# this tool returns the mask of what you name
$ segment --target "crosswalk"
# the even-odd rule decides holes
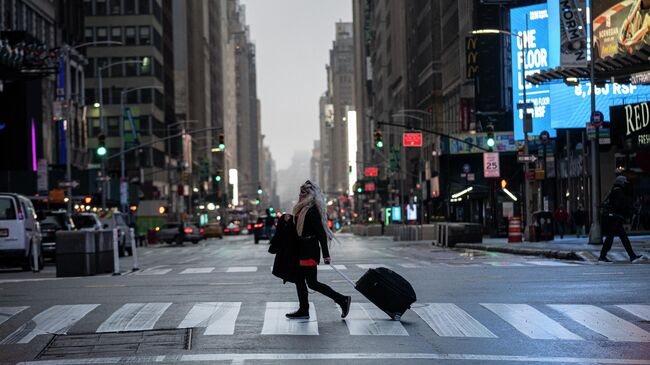
[[[403,318],[403,322],[393,321],[373,304],[365,302],[353,302],[348,317],[343,321],[350,336],[404,336],[430,334],[435,336],[457,338],[493,339],[514,335],[536,340],[575,341],[600,341],[650,343],[650,326],[646,322],[650,314],[650,304],[626,304],[602,306],[579,304],[477,303],[477,305],[448,303],[415,303],[412,309],[415,314]],[[256,331],[261,335],[318,336],[320,326],[340,326],[338,320],[331,321],[338,308],[334,303],[321,306],[310,303],[310,319],[290,320],[284,316],[298,307],[298,302],[266,302],[262,311],[255,308],[253,316],[239,316],[247,304],[242,302],[194,302],[188,310],[187,303],[154,302],[149,303],[126,303],[109,313],[99,304],[54,305],[47,308],[32,308],[28,306],[0,307],[0,334],[5,337],[0,341],[0,345],[27,344],[40,335],[75,333],[74,327],[89,328],[88,321],[94,324],[94,333],[142,331],[165,328],[189,328],[202,329],[202,336],[234,336],[239,326],[248,330],[263,320],[263,324]],[[319,324],[319,312],[326,320]],[[16,330],[10,331],[3,327],[9,325]],[[503,328],[513,329],[505,334]],[[424,331],[418,321],[426,326]]]

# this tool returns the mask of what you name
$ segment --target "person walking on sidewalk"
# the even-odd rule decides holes
[[[576,229],[576,237],[579,238],[582,236],[585,236],[586,214],[586,213],[582,205],[580,204],[577,209],[573,213],[573,222],[575,223]]]
[[[565,232],[569,217],[564,205],[560,205],[556,210],[554,213],[554,219],[560,235],[560,237],[562,240]]]
[[[624,192],[624,188],[628,181],[625,176],[617,176],[611,189],[602,205],[604,211],[602,219],[603,231],[606,236],[598,261],[603,262],[612,262],[607,258],[607,254],[612,246],[614,236],[618,236],[629,256],[631,262],[634,262],[642,258],[642,256],[636,255],[632,248],[630,241],[625,231],[624,224],[625,216],[630,212],[631,208],[626,200]]]
[[[334,300],[341,308],[342,312],[341,317],[345,318],[349,311],[351,303],[351,296],[345,296],[335,291],[327,285],[317,281],[317,266],[320,262],[321,249],[325,264],[331,264],[331,260],[328,247],[328,239],[335,240],[334,236],[327,224],[325,202],[320,187],[316,184],[308,180],[300,187],[299,200],[292,210],[298,238],[299,263],[300,269],[295,283],[299,300],[299,309],[295,312],[285,314],[288,319],[309,319],[308,287]]]

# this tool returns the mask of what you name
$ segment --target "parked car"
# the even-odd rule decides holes
[[[225,235],[238,235],[241,233],[241,229],[239,225],[236,221],[232,221],[225,227],[224,232]]]
[[[68,215],[66,211],[62,210],[60,211],[54,211],[45,213],[40,217],[40,227],[42,238],[42,248],[44,257],[55,259],[56,255],[56,231],[71,231],[75,229],[74,221]]]
[[[220,224],[218,223],[210,223],[199,229],[202,234],[203,238],[218,238],[222,239],[223,237],[223,230]]]
[[[102,229],[102,224],[101,222],[95,213],[79,213],[72,215],[72,219],[77,230],[86,231],[97,231]]]
[[[40,226],[31,201],[22,195],[10,193],[0,193],[0,261],[4,264],[10,266],[21,266],[23,270],[35,269],[32,258],[36,257],[37,265],[39,270],[43,267],[43,254],[41,246],[41,239]]]
[[[103,229],[111,229],[118,228],[119,248],[119,252],[120,256],[124,256],[125,252],[129,252],[130,255],[132,255],[132,249],[130,244],[129,227],[126,223],[121,213],[107,212],[99,213],[98,217],[101,223]]]
[[[278,220],[276,216],[270,215],[272,216],[262,216],[258,217],[257,222],[253,225],[254,241],[257,245],[261,239],[266,239],[270,240],[275,233]]]
[[[162,227],[158,233],[159,240],[163,242],[170,243],[174,242],[180,245],[186,241],[190,241],[194,244],[197,244],[202,238],[200,231],[194,224],[185,222],[180,223],[175,222],[171,223],[167,223]]]

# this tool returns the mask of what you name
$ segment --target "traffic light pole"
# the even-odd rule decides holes
[[[491,152],[491,150],[459,138],[446,134],[424,128],[417,127],[413,127],[403,124],[388,122],[377,121],[377,125],[385,125],[405,128],[435,135],[457,141],[468,145],[474,148],[476,148],[485,152]]]

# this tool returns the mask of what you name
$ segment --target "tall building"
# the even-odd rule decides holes
[[[328,162],[322,167],[329,177],[326,182],[325,189],[326,193],[334,195],[339,194],[344,194],[348,192],[348,129],[347,114],[349,110],[353,110],[353,102],[354,64],[353,24],[349,22],[337,22],[335,26],[335,37],[330,54],[330,60],[327,68],[328,89],[325,100],[321,100],[320,104],[325,106],[325,127],[321,122],[321,142],[328,151],[322,155]]]
[[[93,145],[97,146],[97,137],[101,134],[105,135],[109,156],[120,152],[120,131],[123,131],[126,149],[138,144],[149,144],[144,147],[128,152],[125,157],[129,202],[136,202],[140,198],[149,199],[160,198],[170,192],[168,171],[168,148],[166,143],[158,140],[167,136],[169,127],[175,122],[174,76],[172,4],[171,0],[148,0],[126,1],[84,0],[85,23],[84,34],[86,42],[105,42],[87,47],[86,84],[85,97],[98,106],[88,111],[89,133]],[[107,160],[108,173],[112,177],[108,194],[109,199],[119,200],[120,164],[118,158]],[[108,41],[117,43],[109,45],[104,44]],[[96,163],[101,161],[95,156]],[[100,90],[100,75],[102,84]]]
[[[239,200],[247,210],[256,209],[255,202],[258,188],[263,185],[262,177],[263,157],[262,145],[260,103],[257,97],[257,83],[255,46],[250,39],[248,27],[245,22],[245,7],[239,4],[239,0],[228,0],[228,8],[229,30],[235,45],[235,50],[237,109],[237,163]]]
[[[263,160],[264,164],[263,175],[263,182],[264,187],[263,192],[262,207],[264,208],[268,207],[279,208],[280,204],[279,197],[277,193],[278,180],[276,165],[276,163],[272,156],[269,146],[264,146],[263,152],[264,154]]]
[[[0,161],[0,190],[23,193],[27,195],[46,194],[51,189],[57,187],[57,182],[66,179],[66,167],[69,163],[72,169],[72,177],[80,181],[81,185],[78,191],[87,191],[89,180],[83,171],[88,167],[89,157],[86,132],[88,127],[85,115],[84,76],[85,48],[80,46],[83,42],[83,4],[79,1],[36,1],[16,0],[0,2],[0,36],[3,52],[9,52],[11,57],[4,58],[0,63],[0,102],[4,115],[0,127],[0,154],[6,157]]]

